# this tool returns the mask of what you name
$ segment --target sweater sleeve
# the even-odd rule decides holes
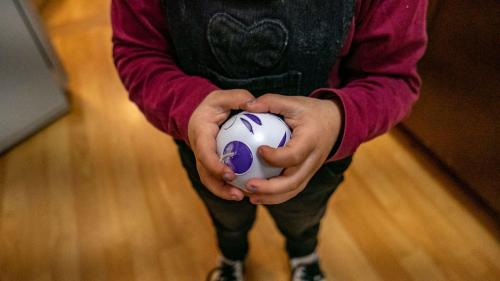
[[[332,75],[331,80],[338,80],[339,88],[322,88],[310,93],[312,97],[323,98],[327,97],[339,99],[343,112],[343,125],[340,138],[336,146],[336,150],[328,161],[338,160],[352,155],[360,144],[386,132],[409,114],[412,106],[418,97],[421,81],[417,73],[417,63],[423,55],[427,42],[425,18],[427,5],[427,0],[364,0],[358,2],[355,21],[351,31],[352,41],[348,47],[348,52]]]
[[[169,44],[165,17],[159,0],[144,1],[140,0],[113,0],[111,9],[113,53],[113,58],[120,77],[129,94],[129,98],[134,102],[152,124],[159,129],[171,135],[175,138],[187,141],[187,128],[189,119],[193,111],[210,92],[218,88],[209,81],[201,77],[187,75],[176,65],[173,53],[173,48]]]

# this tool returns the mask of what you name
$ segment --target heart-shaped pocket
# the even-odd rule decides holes
[[[288,43],[288,31],[281,21],[274,19],[264,19],[248,26],[226,13],[217,13],[209,21],[207,33],[208,40],[212,53],[220,65],[228,75],[234,78],[246,78],[258,76],[265,74],[279,63],[282,57]]]

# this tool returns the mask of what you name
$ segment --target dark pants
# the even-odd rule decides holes
[[[351,163],[350,158],[322,166],[318,172],[314,175],[305,189],[295,197],[286,202],[276,205],[265,205],[280,231],[286,237],[286,249],[290,258],[308,255],[316,249],[318,241],[317,237],[321,219],[324,215],[328,201],[331,196],[343,179],[343,173]],[[242,201],[227,201],[216,196],[203,186],[197,172],[194,154],[188,146],[182,142],[176,141],[182,162],[195,189],[207,208],[215,226],[217,235],[218,243],[221,253],[227,258],[235,260],[243,260],[248,252],[248,233],[254,222],[256,214],[256,206],[250,203],[247,197]]]

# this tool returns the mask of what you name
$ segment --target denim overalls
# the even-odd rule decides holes
[[[234,0],[162,0],[166,15],[170,42],[175,52],[176,63],[187,74],[205,77],[222,89],[247,89],[256,97],[266,93],[307,96],[317,88],[328,87],[328,76],[334,65],[350,26],[354,10],[355,0],[256,0],[252,1]],[[343,178],[342,173],[349,165],[350,159],[323,166],[311,180],[305,190],[291,200],[278,205],[266,206],[287,241],[286,248],[291,257],[304,256],[314,251],[317,245],[317,235],[321,218],[324,214],[328,200]],[[244,258],[248,249],[247,234],[254,222],[256,207],[246,199],[240,202],[226,201],[215,196],[202,186],[197,172],[193,153],[184,143],[177,142],[182,161],[196,190],[207,207],[216,228],[219,247],[225,257],[236,260]]]

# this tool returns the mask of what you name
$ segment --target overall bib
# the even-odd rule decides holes
[[[307,96],[317,88],[328,87],[328,79],[349,29],[354,10],[355,0],[257,0],[251,1],[233,0],[161,0],[166,14],[170,44],[175,52],[176,63],[187,74],[205,77],[222,89],[247,89],[256,97],[266,93]],[[342,175],[352,159],[347,159],[325,165],[316,173],[302,193],[286,202],[278,205],[266,206],[277,225],[286,238],[286,248],[291,257],[304,256],[314,251],[317,245],[317,232],[329,198],[343,179]],[[194,155],[184,143],[177,141],[182,162],[197,192],[205,204],[216,228],[219,247],[225,257],[236,260],[244,259],[248,249],[247,234],[254,222],[256,207],[246,199],[240,202],[226,201],[215,196],[203,186],[197,173]]]

